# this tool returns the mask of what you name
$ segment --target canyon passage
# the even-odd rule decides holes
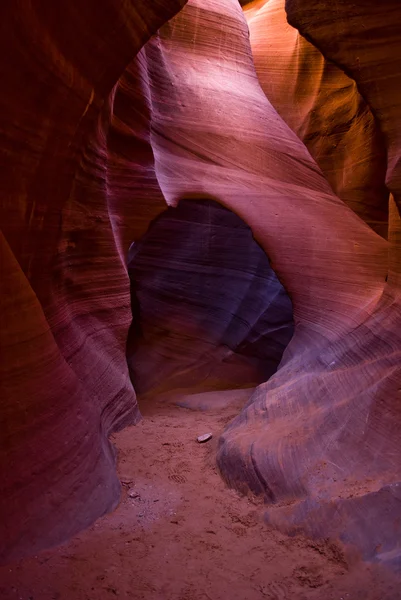
[[[105,0],[79,5],[61,0],[57,3],[4,3],[2,13],[1,172],[1,389],[0,590],[3,598],[104,598],[114,595],[136,598],[218,599],[233,598],[400,598],[401,544],[401,122],[401,9],[398,1],[257,0],[249,3],[232,0]],[[196,437],[211,432],[211,440],[199,445]]]

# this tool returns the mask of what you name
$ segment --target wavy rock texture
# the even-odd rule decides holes
[[[198,201],[182,199],[177,208],[170,208],[154,222],[146,235],[131,248],[128,267],[132,286],[133,308],[133,323],[128,343],[128,359],[135,391],[142,395],[159,393],[174,389],[188,387],[193,391],[201,389],[230,389],[242,386],[251,387],[266,380],[276,371],[284,350],[293,335],[292,309],[291,302],[270,266],[267,256],[253,239],[251,231],[239,217],[216,202],[209,200]]]
[[[325,59],[320,51],[299,34],[298,30],[288,25],[285,10],[285,0],[257,0],[245,6],[245,14],[250,33],[250,39],[256,70],[262,89],[279,114],[303,141],[337,195],[364,220],[385,238],[388,233],[388,190],[385,186],[386,153],[382,137],[369,107],[358,92],[356,84],[339,67]]]
[[[399,214],[401,205],[401,92],[401,43],[399,32],[401,21],[401,12],[398,0],[386,0],[380,4],[359,0],[349,5],[343,0],[336,0],[331,4],[324,2],[311,3],[305,0],[286,0],[286,10],[290,21],[323,52],[326,57],[336,63],[355,80],[361,94],[369,104],[384,137],[387,155],[386,184],[392,194],[398,209],[390,202],[389,230],[391,237],[390,266],[390,279],[399,289],[401,285],[401,239]]]
[[[3,477],[0,509],[4,516],[3,555],[12,558],[64,539],[113,506],[119,495],[107,433],[139,418],[123,352],[129,323],[129,290],[125,259],[130,242],[141,235],[166,202],[175,207],[181,199],[216,200],[247,223],[291,298],[296,331],[273,378],[259,386],[242,413],[232,422],[220,441],[217,463],[229,485],[263,494],[272,506],[267,518],[286,529],[301,527],[320,535],[336,535],[358,544],[366,557],[399,563],[399,489],[401,457],[400,371],[399,216],[395,202],[390,205],[389,243],[376,233],[336,195],[301,140],[283,121],[264,94],[256,74],[244,15],[237,0],[193,0],[134,56],[152,33],[178,10],[183,2],[109,2],[100,13],[91,1],[78,10],[69,3],[19,10],[19,4],[3,7],[2,55],[12,57],[5,65],[2,83],[12,101],[1,104],[0,125],[4,138],[2,190],[5,280],[9,294],[3,299],[4,343],[3,379],[6,391]],[[397,102],[375,70],[364,70],[375,78],[371,96],[357,85],[385,135],[388,153],[387,183],[398,201],[397,134],[389,121],[398,122]],[[391,28],[396,16],[368,3],[365,14],[378,13],[378,40],[372,48],[363,37],[357,39],[377,68],[389,57],[382,42],[387,28],[391,53],[398,45]],[[149,290],[150,277],[142,268],[157,230],[153,225],[131,268]],[[325,56],[339,32],[316,27],[323,35],[317,45]],[[358,0],[354,23],[356,33],[364,13]],[[302,22],[299,0],[295,12]]]
[[[306,0],[286,0],[286,8],[289,20],[323,52],[326,57],[342,68],[356,81],[359,91],[368,103],[379,124],[385,138],[388,154],[388,163],[386,182],[399,204],[401,185],[400,148],[401,146],[400,116],[401,42],[399,34],[401,22],[400,6],[398,0],[385,0],[379,4],[371,1],[357,0],[350,5],[344,0],[336,0],[331,3],[323,1],[313,2]]]
[[[261,90],[253,66],[245,22],[238,3],[227,0],[218,3],[193,1],[146,46],[152,93],[152,139],[158,179],[168,203],[175,204],[187,194],[213,196],[248,222],[293,301],[296,330],[278,372],[257,390],[244,411],[231,424],[221,440],[217,463],[230,485],[264,494],[276,508],[268,517],[288,529],[300,523],[311,531],[314,518],[308,505],[343,506],[344,519],[321,518],[324,534],[340,535],[359,544],[366,557],[399,560],[396,524],[400,514],[395,485],[400,479],[401,454],[398,393],[400,382],[399,294],[387,281],[389,245],[336,197],[302,143],[281,120]],[[392,496],[390,518],[391,524],[378,547],[376,526],[386,509],[377,499],[384,486]],[[361,515],[357,507],[363,502],[371,508]]]
[[[139,414],[125,359],[125,342],[130,320],[129,283],[122,248],[129,223],[120,224],[116,215],[124,198],[116,184],[116,135],[109,155],[107,135],[113,101],[111,90],[126,67],[150,36],[184,4],[181,0],[166,0],[125,2],[104,0],[101,12],[92,0],[79,7],[63,0],[57,3],[3,3],[0,10],[1,18],[2,89],[0,123],[1,137],[1,188],[2,260],[1,351],[2,411],[1,436],[2,477],[0,495],[2,561],[31,552],[67,538],[116,504],[121,490],[115,472],[113,451],[106,437],[111,431],[138,420]],[[131,204],[136,201],[137,189],[132,187]]]

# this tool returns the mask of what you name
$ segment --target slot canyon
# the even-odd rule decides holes
[[[1,3],[1,189],[1,373],[0,598],[7,600],[103,600],[116,597],[156,600],[401,600],[401,2],[397,0],[89,0],[18,0]],[[211,432],[211,439],[201,444],[196,438]]]

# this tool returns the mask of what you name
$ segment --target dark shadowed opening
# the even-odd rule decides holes
[[[143,238],[131,246],[128,259],[133,320],[127,344],[127,356],[132,382],[140,400],[158,394],[183,392],[190,393],[238,388],[250,388],[268,379],[277,369],[283,353],[293,334],[292,303],[270,265],[265,253],[253,238],[251,230],[240,217],[213,200],[181,199],[178,208],[169,208],[153,221]]]

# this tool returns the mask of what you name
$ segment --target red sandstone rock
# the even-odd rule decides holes
[[[269,519],[284,528],[300,525],[320,535],[349,535],[347,540],[358,544],[366,557],[396,562],[399,558],[396,544],[401,456],[401,436],[399,407],[401,328],[399,281],[399,213],[391,204],[389,244],[381,238],[336,196],[306,148],[276,112],[260,86],[253,63],[245,19],[237,0],[193,0],[134,56],[152,33],[178,10],[182,2],[125,3],[108,0],[101,13],[91,1],[78,9],[66,1],[42,9],[30,4],[24,13],[11,3],[0,10],[7,26],[0,38],[5,61],[0,125],[5,141],[2,147],[2,273],[7,293],[2,300],[2,376],[5,389],[1,510],[6,528],[1,533],[3,560],[58,543],[116,504],[119,492],[108,433],[139,418],[124,355],[130,316],[125,254],[131,240],[142,234],[165,200],[173,206],[183,198],[215,198],[247,222],[293,301],[296,330],[277,373],[257,389],[247,406],[221,438],[217,463],[230,485],[262,494],[277,507],[269,511]],[[387,183],[399,203],[399,97],[390,93],[396,84],[398,42],[391,29],[400,14],[395,3],[353,3],[347,14],[344,0],[342,25],[329,32],[321,14],[329,4],[316,3],[315,45],[358,81],[359,90],[381,125],[388,149]],[[373,44],[359,32],[366,14],[371,16]],[[350,67],[346,42],[366,50]],[[329,8],[332,20],[338,1]],[[375,524],[386,523],[381,534]]]
[[[255,236],[269,256],[276,271],[293,300],[296,329],[278,373],[258,388],[250,403],[223,435],[218,455],[219,466],[226,480],[240,489],[248,487],[275,503],[294,504],[294,511],[284,519],[288,526],[297,504],[306,498],[325,507],[325,498],[333,502],[351,493],[367,499],[383,486],[391,486],[400,479],[401,443],[397,397],[400,381],[400,316],[399,294],[384,281],[388,270],[388,245],[335,196],[301,142],[281,120],[264,95],[255,76],[245,23],[237,3],[227,0],[217,3],[192,0],[146,47],[152,85],[154,144],[157,177],[167,201],[172,204],[189,195],[212,196],[238,213],[252,228]],[[319,531],[342,534],[350,523],[351,537],[369,558],[375,557],[377,545],[370,525],[372,514],[377,523],[386,507],[379,502],[357,522],[351,507],[346,518],[335,524],[328,517]],[[393,551],[396,540],[389,526],[383,540],[384,553]],[[395,525],[399,515],[393,505],[390,520]],[[304,510],[303,525],[307,526],[309,512]]]
[[[346,75],[339,67],[325,59],[319,50],[302,37],[297,30],[288,24],[285,11],[285,0],[257,0],[245,6],[245,15],[250,31],[250,41],[257,74],[261,85],[268,99],[291,128],[303,141],[323,172],[336,194],[362,218],[384,237],[388,235],[388,191],[385,186],[386,155],[382,137],[377,127],[371,110],[359,93],[355,82]]]
[[[182,6],[183,0],[166,0],[125,2],[106,0],[100,4],[90,1],[81,6],[62,0],[56,3],[3,3],[0,10],[1,22],[2,87],[0,116],[1,146],[1,193],[2,256],[1,355],[2,410],[1,439],[2,471],[0,495],[1,528],[0,539],[2,560],[32,552],[65,539],[117,504],[120,489],[114,466],[114,455],[106,436],[112,431],[138,419],[139,415],[125,360],[125,342],[130,320],[129,283],[122,249],[124,237],[116,221],[115,136],[111,145],[113,155],[106,146],[113,100],[119,101],[121,95],[109,95],[122,72],[153,33]],[[138,191],[132,186],[132,200]],[[120,185],[128,183],[121,176]]]
[[[307,0],[287,0],[286,5],[289,20],[323,52],[325,56],[343,69],[356,81],[359,91],[368,103],[384,137],[387,150],[386,184],[394,197],[398,212],[390,201],[389,233],[391,240],[389,268],[389,283],[393,282],[398,294],[401,286],[401,229],[400,218],[401,194],[401,43],[399,33],[401,22],[401,12],[398,0],[385,0],[379,3],[361,0],[349,4],[344,0],[337,0],[333,3],[321,1],[312,3]]]

